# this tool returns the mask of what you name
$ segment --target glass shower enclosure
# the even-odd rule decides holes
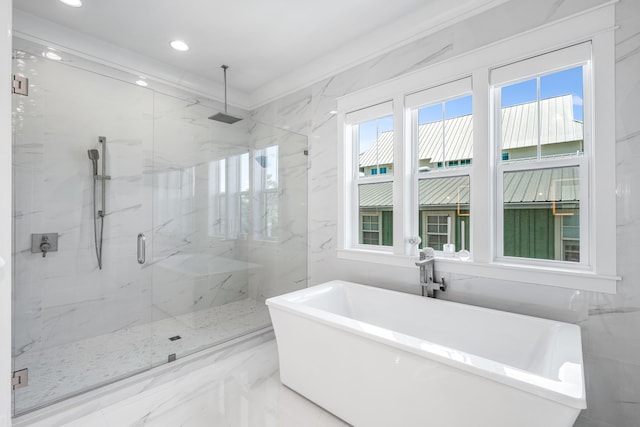
[[[19,415],[235,338],[267,330],[271,323],[264,299],[306,286],[307,177],[307,137],[245,119],[232,126],[207,119],[222,106],[167,87],[144,88],[132,83],[135,76],[66,56],[59,62],[44,57],[45,47],[16,38],[13,63],[15,76],[28,79],[28,95],[13,94],[13,209],[14,213],[13,258],[13,370],[27,372],[28,385],[14,389],[14,414]],[[88,150],[97,150],[99,170],[96,174]],[[96,242],[102,237],[102,269],[96,256]],[[93,230],[95,221],[104,223],[102,232]]]

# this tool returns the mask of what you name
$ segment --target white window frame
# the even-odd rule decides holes
[[[254,160],[250,161],[252,167],[253,196],[252,204],[253,210],[253,224],[251,224],[253,231],[253,239],[265,242],[277,242],[279,238],[279,223],[280,207],[278,196],[280,190],[279,145],[270,145],[253,151],[250,157]],[[267,187],[267,167],[256,167],[258,156],[267,157],[267,161],[275,162],[276,175],[275,177],[276,185],[271,187]],[[274,219],[269,214],[267,207],[267,199],[274,196],[278,202],[276,205],[276,223],[269,227],[269,221]],[[270,149],[275,150],[275,157],[268,157],[267,154]]]
[[[607,3],[580,13],[432,65],[338,99],[338,164],[342,173],[338,173],[338,251],[338,258],[415,268],[416,247],[408,242],[417,234],[417,193],[416,174],[412,166],[414,156],[411,143],[406,141],[411,134],[411,115],[405,101],[412,94],[471,76],[473,87],[473,163],[463,168],[470,169],[470,208],[471,212],[470,237],[473,256],[469,261],[439,257],[437,261],[439,270],[496,279],[608,293],[615,293],[619,278],[616,274],[616,227],[610,219],[615,209],[615,128],[615,94],[611,88],[615,86],[615,4]],[[588,263],[577,268],[565,265],[546,265],[499,258],[496,238],[498,182],[496,172],[499,163],[496,157],[494,127],[491,122],[493,99],[490,92],[490,72],[504,66],[585,42],[591,42],[591,67],[593,86],[585,96],[592,97],[592,121],[585,133],[590,133],[593,142],[587,181],[589,194],[580,200],[586,200],[589,217],[584,226],[589,228]],[[390,251],[353,246],[353,228],[358,226],[357,210],[353,211],[353,155],[348,116],[367,107],[390,102],[394,116],[394,225],[393,246]],[[555,159],[548,162],[560,165],[566,160]]]
[[[494,150],[496,169],[496,223],[495,232],[496,252],[495,259],[501,262],[525,264],[544,267],[549,266],[563,268],[590,270],[589,203],[589,172],[593,166],[593,143],[590,130],[593,119],[592,110],[591,43],[585,42],[514,63],[490,71],[490,88],[493,99]],[[504,215],[503,186],[505,173],[560,168],[565,167],[579,167],[580,215],[580,263],[558,260],[548,260],[520,257],[504,256]],[[501,128],[501,87],[572,68],[583,66],[583,120],[584,124],[583,139],[583,154],[557,157],[545,157],[502,161],[501,156],[502,151]]]
[[[415,236],[419,236],[419,182],[426,179],[451,178],[468,175],[471,186],[473,170],[470,165],[447,166],[445,156],[443,156],[443,167],[427,172],[419,172],[419,124],[418,116],[420,108],[450,101],[473,94],[472,89],[472,78],[468,76],[462,78],[448,82],[405,96],[404,103],[407,114],[410,118],[410,131],[406,138],[411,141],[411,171],[413,188],[412,192],[413,196],[405,206],[409,206],[412,211],[411,220],[411,229],[415,231]],[[469,249],[473,253],[471,244]]]
[[[346,138],[349,149],[349,166],[345,168],[349,177],[349,207],[350,214],[349,229],[346,235],[349,247],[366,251],[374,250],[386,253],[392,253],[396,244],[396,235],[395,230],[396,220],[394,214],[394,237],[392,246],[382,246],[382,236],[379,245],[360,244],[360,222],[359,187],[363,185],[390,182],[393,188],[393,203],[396,207],[397,180],[394,174],[359,176],[358,158],[359,124],[391,115],[394,115],[393,102],[384,101],[368,107],[353,111],[345,115],[344,120],[348,134]],[[397,144],[397,137],[395,130],[397,126],[394,119],[394,148]],[[394,164],[397,157],[394,149]]]

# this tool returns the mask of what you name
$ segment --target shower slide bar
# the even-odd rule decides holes
[[[104,222],[104,218],[106,214],[106,181],[111,179],[111,176],[106,175],[106,146],[107,140],[105,136],[101,136],[97,138],[102,148],[102,174],[98,175],[98,159],[101,157],[99,151],[95,149],[88,150],[88,158],[92,161],[93,171],[93,204],[94,226],[94,240],[95,248],[99,269],[102,269],[102,257]],[[101,181],[101,209],[96,212],[96,183]],[[100,223],[100,228],[98,233],[98,220]]]

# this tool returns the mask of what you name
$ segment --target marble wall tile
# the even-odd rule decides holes
[[[153,94],[136,86],[124,84],[32,55],[21,54],[14,61],[15,71],[29,76],[32,88],[29,97],[14,97],[14,132],[15,238],[14,253],[16,265],[15,284],[15,312],[14,355],[28,349],[36,350],[83,338],[90,328],[93,335],[117,330],[145,316],[139,297],[140,269],[135,260],[135,244],[131,244],[131,237],[144,227],[145,212],[150,212],[150,196],[145,199],[143,188],[144,153],[151,149]],[[93,221],[91,164],[87,156],[87,149],[98,147],[97,136],[107,136],[107,173],[113,176],[107,185],[105,228],[104,270],[98,272],[93,243]],[[30,253],[31,233],[59,232],[59,250],[48,254],[46,258]],[[84,91],[76,91],[80,81],[86,84]],[[125,304],[128,312],[118,312]],[[117,293],[124,300],[113,299]]]
[[[619,282],[617,296],[532,285],[485,280],[456,275],[449,275],[449,290],[444,298],[468,303],[577,323],[582,327],[584,355],[587,362],[587,392],[589,409],[581,414],[576,426],[629,426],[637,424],[638,400],[635,392],[640,372],[640,340],[634,334],[640,327],[640,265],[637,261],[640,226],[638,158],[640,154],[640,122],[636,119],[640,106],[640,1],[622,0],[616,4],[616,122],[617,235],[618,273],[624,279]],[[310,149],[309,192],[309,286],[334,279],[346,279],[417,294],[417,273],[412,270],[341,260],[336,257],[337,221],[336,197],[337,185],[337,123],[331,111],[336,109],[336,98],[430,64],[471,50],[604,3],[604,0],[545,0],[533,3],[522,0],[513,0],[493,9],[338,74],[260,108],[252,115],[277,121],[278,125],[307,129]],[[308,97],[311,92],[310,109],[287,108]]]
[[[251,130],[252,145],[254,150],[259,150],[277,146],[277,214],[267,212],[263,200],[264,195],[258,191],[254,192],[253,203],[252,239],[249,248],[249,260],[257,266],[249,271],[249,294],[260,302],[269,297],[306,287],[307,279],[307,188],[308,156],[304,154],[308,147],[306,136],[275,128],[255,122]],[[291,111],[307,110],[309,106],[301,107],[295,102],[296,107],[291,107]],[[272,231],[268,233],[266,226],[270,214]],[[254,179],[256,174],[261,173],[261,168],[255,168]],[[277,109],[273,107],[268,114]]]
[[[26,52],[17,52],[13,70],[30,78],[30,97],[13,96],[14,103],[15,269],[13,354],[17,366],[53,364],[44,350],[65,348],[105,334],[118,334],[134,328],[151,339],[150,321],[169,319],[244,300],[248,311],[227,326],[230,336],[265,326],[268,316],[262,302],[267,297],[306,286],[307,178],[307,137],[246,119],[231,126],[207,119],[217,110],[201,99],[182,97],[140,87],[62,63],[57,63]],[[277,220],[274,239],[261,238],[268,233],[261,226],[262,198],[253,185],[248,192],[250,229],[240,230],[240,211],[224,215],[234,229],[224,235],[212,233],[213,196],[210,164],[247,154],[250,181],[262,168],[255,151],[277,144],[278,150]],[[107,136],[107,188],[102,271],[98,269],[94,248],[92,168],[86,150],[99,147],[98,136]],[[59,250],[44,257],[30,252],[30,233],[59,232]],[[141,232],[147,235],[146,265],[137,264],[136,236]],[[268,112],[276,115],[309,110],[304,96],[289,107]],[[212,344],[226,333],[217,324],[202,325]],[[131,356],[143,359],[143,368],[150,365],[152,347],[131,350]],[[17,395],[19,412],[29,408],[28,391]],[[260,306],[248,300],[250,284]],[[48,399],[58,398],[60,393],[44,391]]]

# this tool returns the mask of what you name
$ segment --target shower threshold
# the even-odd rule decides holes
[[[241,337],[269,328],[271,324],[267,308],[264,303],[249,299],[240,301],[122,329],[114,332],[39,351],[28,351],[14,358],[14,366],[18,369],[29,367],[29,386],[14,391],[14,415],[18,416],[50,405],[167,363],[170,355],[176,355],[178,359]],[[172,339],[178,335],[181,339]]]

